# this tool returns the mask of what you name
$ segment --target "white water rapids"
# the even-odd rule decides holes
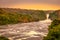
[[[47,19],[42,21],[35,22],[25,23],[19,24],[21,23],[17,24],[15,24],[11,25],[13,24],[9,25],[4,25],[5,28],[6,27],[8,28],[0,29],[0,35],[3,35],[7,37],[11,40],[43,40],[43,37],[47,35],[48,31],[48,27],[51,23],[51,20],[49,18],[48,20],[49,14],[47,14]],[[2,26],[2,27],[3,27],[3,26]]]

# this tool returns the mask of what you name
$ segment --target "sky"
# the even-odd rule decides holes
[[[56,10],[60,9],[60,0],[0,0],[0,7],[3,8],[18,8],[25,9],[29,9],[42,10]]]

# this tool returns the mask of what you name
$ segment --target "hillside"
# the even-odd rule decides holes
[[[50,17],[49,18],[53,20],[58,19],[60,20],[60,10],[57,10],[53,11],[51,14],[50,12]]]
[[[46,15],[44,11],[42,10],[31,10],[23,9],[19,9],[7,8],[0,8],[0,25],[9,24],[13,23],[11,24],[17,23],[21,23],[32,22],[41,20],[45,20],[46,19]]]
[[[49,27],[49,32],[47,36],[47,37],[44,38],[44,40],[60,40],[60,20],[54,20]]]

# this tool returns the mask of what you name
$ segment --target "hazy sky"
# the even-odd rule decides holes
[[[0,7],[4,7],[2,8],[6,7],[11,8],[15,8],[28,9],[36,9],[49,10],[53,10],[60,9],[60,0],[0,0]]]

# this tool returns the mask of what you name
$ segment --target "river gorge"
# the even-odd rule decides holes
[[[48,27],[51,23],[52,21],[48,18],[49,16],[49,14],[46,15],[47,18],[48,19],[44,20],[36,22],[25,23],[21,23],[20,25],[20,23],[16,24],[12,24],[0,26],[0,27],[4,27],[5,28],[1,28],[0,31],[0,35],[7,37],[11,40],[43,40],[43,37],[46,36],[47,36],[48,32]]]

